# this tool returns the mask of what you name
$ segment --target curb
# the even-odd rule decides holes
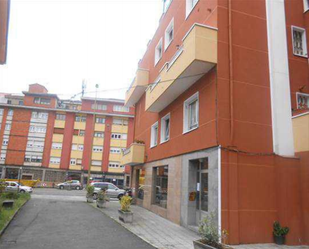
[[[2,236],[7,228],[10,224],[21,209],[31,198],[27,200],[26,200],[18,210],[16,210],[12,217],[5,225],[0,232],[0,237]]]
[[[104,214],[106,216],[113,220],[119,224],[124,228],[134,235],[155,248],[159,249],[161,249],[149,241],[142,237],[138,235],[133,232],[127,227],[125,226],[123,222],[119,221],[119,219],[112,217],[108,215],[102,210],[96,207],[95,202],[94,205],[91,205],[91,203],[86,203],[90,206]]]

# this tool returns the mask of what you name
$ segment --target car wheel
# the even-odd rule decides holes
[[[80,190],[81,188],[82,187],[78,186],[77,185],[76,190]]]
[[[25,193],[25,190],[20,190],[20,193]]]
[[[123,196],[123,194],[119,194],[118,197],[118,198],[120,201]]]
[[[93,194],[93,199],[96,200],[97,198],[97,194],[95,194],[97,193]]]
[[[64,186],[61,185],[59,188],[62,190],[63,188],[64,190]]]

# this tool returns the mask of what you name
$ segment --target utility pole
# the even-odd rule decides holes
[[[86,82],[85,78],[82,82],[82,94],[81,92],[82,96],[83,98],[84,96],[84,95],[86,87]]]
[[[95,96],[95,101],[94,106],[95,108],[93,116],[93,124],[92,131],[91,148],[91,154],[89,158],[88,169],[87,185],[89,185],[90,180],[91,166],[92,157],[93,145],[94,140],[95,126],[96,117],[97,103],[97,91],[99,87],[99,85],[97,84],[94,86],[96,87]]]

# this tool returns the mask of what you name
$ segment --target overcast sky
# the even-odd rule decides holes
[[[158,25],[162,10],[162,0],[11,0],[9,38],[7,64],[0,67],[0,92],[17,93],[28,89],[28,85],[32,83],[39,83],[45,85],[51,93],[58,93],[60,98],[67,98],[81,91],[82,80],[87,79],[87,91],[94,91],[95,84],[99,83],[99,97],[124,98],[124,90],[103,92],[104,90],[125,88],[129,86],[134,77],[138,62],[146,50],[147,43],[152,37]]]

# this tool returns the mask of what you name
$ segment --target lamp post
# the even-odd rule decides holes
[[[18,194],[19,192],[20,182],[22,173],[22,169],[24,168],[20,167],[19,169],[18,180]]]
[[[94,136],[95,128],[96,115],[97,105],[97,91],[99,87],[99,85],[97,84],[94,86],[96,87],[95,96],[95,101],[94,106],[95,108],[93,116],[93,124],[92,131],[91,148],[91,154],[89,158],[88,169],[87,185],[89,185],[90,180],[91,166],[92,155],[93,147]]]

